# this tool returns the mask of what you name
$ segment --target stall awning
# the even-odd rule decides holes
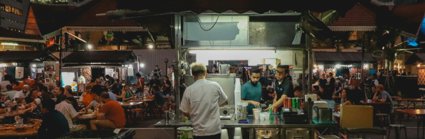
[[[360,52],[315,52],[314,54],[315,62],[320,63],[360,63],[362,60],[362,53]],[[371,54],[365,52],[363,60],[365,62],[372,62],[376,61],[372,56]]]
[[[0,62],[36,62],[36,61],[40,62],[48,60],[53,60],[55,59],[48,54],[44,52],[36,51],[0,51]]]
[[[418,53],[411,55],[405,62],[405,64],[416,64],[416,62],[423,62],[421,63],[425,62],[425,53]]]
[[[131,51],[76,51],[78,52],[73,52],[64,58],[63,59],[64,66],[81,66],[88,65],[86,66],[94,65],[101,66],[99,65],[110,66],[120,66],[127,63],[135,62],[137,59],[136,55]]]

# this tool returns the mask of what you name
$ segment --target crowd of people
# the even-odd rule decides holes
[[[17,81],[8,75],[3,76],[0,86],[0,115],[16,111],[16,115],[5,117],[1,123],[15,123],[18,116],[26,121],[32,119],[42,119],[42,123],[37,134],[42,138],[54,138],[66,135],[70,132],[72,128],[76,127],[76,123],[82,124],[77,118],[83,114],[91,113],[95,115],[89,122],[85,123],[86,127],[91,130],[121,128],[125,127],[127,118],[125,111],[120,102],[135,100],[141,100],[144,96],[154,100],[148,109],[162,108],[164,110],[172,108],[174,101],[172,84],[168,77],[161,77],[160,71],[156,70],[151,76],[150,80],[145,83],[145,77],[138,73],[136,74],[137,82],[133,83],[118,80],[108,75],[99,77],[79,87],[84,86],[84,91],[80,96],[78,92],[73,92],[70,86],[61,87],[60,84],[46,84],[39,80],[29,77],[21,81]]]

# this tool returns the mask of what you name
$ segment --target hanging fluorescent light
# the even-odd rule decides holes
[[[18,46],[18,43],[8,42],[3,42],[1,43],[0,44],[0,45],[9,46]]]

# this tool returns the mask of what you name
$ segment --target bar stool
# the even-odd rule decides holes
[[[405,138],[407,139],[407,130],[405,125],[403,124],[390,124],[388,130],[388,136],[392,135],[391,134],[391,131],[394,127],[395,131],[396,139],[400,139],[400,130],[403,129],[405,133]]]

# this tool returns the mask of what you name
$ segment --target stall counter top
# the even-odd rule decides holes
[[[248,120],[248,122],[246,123],[240,123],[236,120],[221,120],[222,129],[223,128],[231,128],[235,127],[250,128],[308,128],[327,127],[336,126],[337,124],[336,123],[322,124],[287,124],[282,121],[272,121],[274,120],[268,121]],[[191,126],[191,122],[189,121],[185,122],[177,121],[173,121],[171,120],[167,122],[164,121],[166,120],[162,120],[153,125],[156,127],[172,127]]]

